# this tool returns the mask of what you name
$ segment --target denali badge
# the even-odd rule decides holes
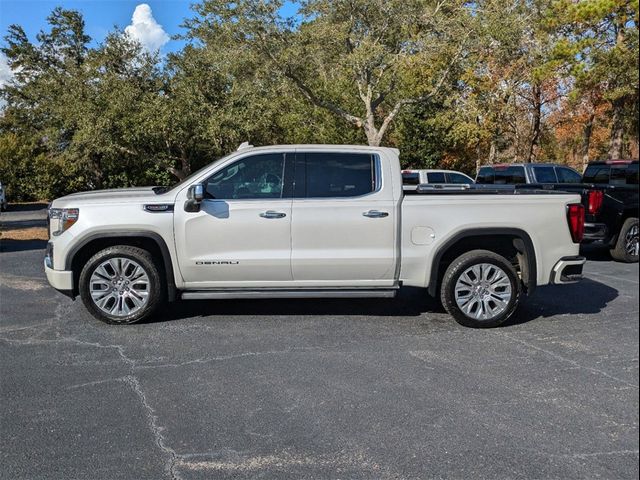
[[[229,261],[225,260],[217,261],[212,260],[210,261],[196,261],[196,265],[235,265],[239,264],[239,261]]]

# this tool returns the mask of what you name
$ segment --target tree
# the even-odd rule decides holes
[[[369,145],[380,145],[391,125],[403,108],[412,104],[425,104],[443,92],[464,53],[468,34],[463,26],[470,14],[463,1],[393,0],[311,0],[304,3],[301,21],[281,19],[278,14],[281,1],[243,0],[231,3],[220,0],[206,0],[195,7],[197,17],[187,22],[189,38],[196,39],[210,48],[225,51],[237,61],[241,56],[262,63],[265,69],[281,75],[311,104],[326,110],[363,132]]]
[[[639,88],[638,73],[639,69],[638,30],[638,2],[626,0],[589,0],[577,3],[566,0],[556,3],[554,13],[563,35],[556,47],[556,54],[572,66],[572,73],[579,96],[590,96],[603,99],[611,105],[611,134],[608,155],[609,159],[621,158],[623,154],[625,132],[631,137],[635,137],[636,151],[638,139],[638,120],[637,116]]]

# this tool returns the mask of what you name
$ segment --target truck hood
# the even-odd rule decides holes
[[[137,204],[149,202],[160,203],[170,201],[167,194],[156,194],[153,190],[154,187],[135,187],[131,188],[100,190],[75,193],[57,199],[52,202],[51,207],[58,208],[72,208],[90,204],[128,204],[135,203]]]

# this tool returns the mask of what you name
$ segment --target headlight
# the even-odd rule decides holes
[[[50,208],[49,210],[50,230],[54,236],[60,235],[76,223],[79,217],[79,209],[75,208]]]

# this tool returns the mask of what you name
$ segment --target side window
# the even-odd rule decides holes
[[[437,184],[441,184],[446,183],[446,179],[445,174],[444,172],[429,172],[428,174],[427,172],[428,183],[433,184],[433,183]]]
[[[420,176],[418,172],[404,171],[402,173],[403,185],[418,185],[420,182]]]
[[[639,185],[639,163],[634,163],[627,166],[626,179],[626,183],[629,185]]]
[[[237,161],[217,172],[205,181],[205,193],[207,198],[214,199],[265,199],[282,198],[285,162],[283,154],[265,154],[246,157]]]
[[[533,167],[533,169],[537,184],[538,183],[557,183],[558,181],[554,167],[548,166]]]
[[[492,167],[482,167],[479,171],[476,179],[476,183],[483,184],[494,184],[494,171]]]
[[[346,197],[352,197],[364,195],[370,193],[374,190],[375,180],[374,156],[370,154],[324,152],[326,153],[306,153],[306,166],[305,185],[307,198]]]
[[[609,184],[609,179],[610,167],[607,165],[593,165],[587,167],[583,176],[583,182],[586,183]]]
[[[494,184],[522,184],[526,183],[526,179],[525,175],[524,168],[520,166],[508,166],[510,167],[495,168],[495,177]]]
[[[619,185],[623,185],[627,184],[627,177],[626,173],[627,169],[625,167],[621,167],[613,166],[610,171],[610,184]]]
[[[560,167],[556,169],[558,177],[559,183],[582,183],[582,178],[580,174],[572,169],[564,167]]]
[[[473,180],[472,180],[464,175],[457,173],[450,172],[448,175],[449,179],[449,183],[456,184],[470,184],[474,183]]]

